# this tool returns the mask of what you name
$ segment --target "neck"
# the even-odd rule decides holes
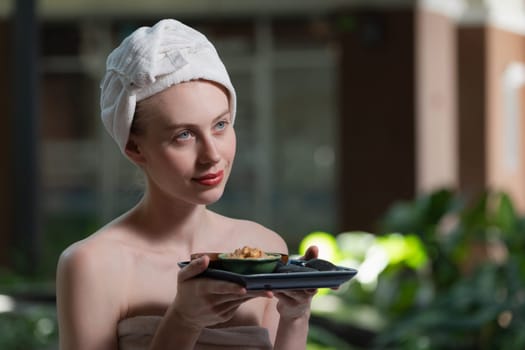
[[[209,213],[205,206],[193,204],[182,201],[176,201],[172,198],[160,195],[155,195],[148,190],[142,199],[132,212],[133,221],[143,228],[142,232],[147,232],[147,239],[154,243],[160,243],[169,245],[184,246],[191,250],[198,235],[208,227],[210,218]]]

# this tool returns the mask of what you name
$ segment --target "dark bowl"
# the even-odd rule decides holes
[[[239,274],[247,275],[252,274],[257,274],[272,273],[276,268],[282,257],[281,254],[275,253],[266,253],[268,256],[261,258],[239,258],[231,257],[229,253],[223,253],[218,256],[220,263],[220,267],[221,269]]]

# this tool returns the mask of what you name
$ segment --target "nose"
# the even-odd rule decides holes
[[[199,153],[199,162],[203,164],[214,164],[220,161],[220,154],[217,145],[217,141],[212,137],[203,137],[201,139]]]

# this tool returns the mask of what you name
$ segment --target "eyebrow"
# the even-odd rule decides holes
[[[193,126],[195,126],[195,124],[187,123],[183,123],[179,124],[171,124],[165,127],[164,129],[167,130],[171,130],[179,128],[185,128]],[[216,116],[212,121],[212,123],[215,123],[226,115],[230,113],[230,110],[228,109],[224,111]]]

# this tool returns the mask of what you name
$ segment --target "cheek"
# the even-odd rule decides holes
[[[156,172],[166,172],[173,176],[176,174],[183,174],[189,171],[187,169],[192,167],[193,161],[192,156],[183,152],[177,152],[168,148],[157,149],[157,152],[153,152],[150,154],[149,163],[151,168]]]
[[[232,129],[230,145],[228,154],[230,159],[233,161],[234,158],[236,153],[236,136]]]
[[[187,152],[171,152],[166,154],[163,162],[168,165],[172,172],[175,172],[181,174],[191,174],[193,170],[195,163],[195,158],[194,154]]]
[[[233,143],[232,141],[231,154],[231,155],[232,160],[235,156],[236,152],[236,142],[235,137]]]

